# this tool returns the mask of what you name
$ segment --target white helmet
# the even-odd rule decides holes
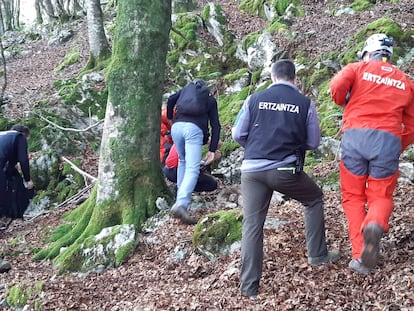
[[[363,48],[359,54],[362,59],[363,57],[366,52],[370,53],[378,51],[385,55],[391,56],[393,52],[393,47],[392,47],[394,42],[392,37],[387,37],[387,35],[383,34],[372,34],[366,41]]]

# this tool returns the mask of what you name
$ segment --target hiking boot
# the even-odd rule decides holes
[[[182,206],[178,206],[174,204],[172,208],[171,209],[171,213],[175,219],[176,218],[177,218],[181,220],[184,224],[193,225],[197,223],[197,220],[191,217],[188,213],[186,209]]]
[[[0,259],[0,273],[3,273],[8,271],[12,268],[11,267],[10,263],[2,259]]]
[[[364,265],[361,261],[361,259],[353,259],[349,262],[348,266],[349,268],[358,272],[362,274],[368,275],[369,274],[373,271],[372,270]]]
[[[330,250],[332,251],[328,251],[327,255],[323,256],[315,257],[308,257],[308,264],[313,266],[320,265],[322,264],[331,262],[332,263],[338,261],[342,256],[342,254],[337,250]]]
[[[363,264],[367,267],[373,269],[376,265],[378,260],[379,254],[379,246],[382,235],[384,231],[378,224],[372,222],[367,225],[363,230],[364,244],[362,253],[361,258]]]

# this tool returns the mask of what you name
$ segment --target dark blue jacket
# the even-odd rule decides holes
[[[204,139],[203,140],[203,144],[207,144],[209,137],[209,122],[211,129],[211,139],[209,149],[209,151],[214,152],[217,150],[220,136],[221,124],[220,126],[218,111],[217,102],[215,98],[210,94],[208,104],[208,110],[207,114],[201,114],[197,116],[191,115],[185,115],[181,114],[177,111],[175,115],[174,122],[190,122],[196,124],[203,132]],[[167,103],[167,118],[172,121],[174,113],[174,108],[180,95],[181,90],[169,96]]]
[[[250,117],[249,136],[246,143],[244,157],[246,159],[266,159],[280,161],[291,155],[295,155],[298,152],[304,153],[307,139],[307,121],[308,111],[310,104],[310,99],[300,93],[295,89],[287,85],[281,84],[275,84],[267,89],[252,95],[249,101]]]
[[[0,190],[4,190],[6,185],[6,175],[14,174],[16,173],[15,164],[20,163],[21,170],[25,181],[30,181],[30,175],[29,162],[27,150],[27,141],[23,134],[17,131],[12,130],[8,131],[0,132]]]

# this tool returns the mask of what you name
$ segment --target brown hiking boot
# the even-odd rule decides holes
[[[11,267],[10,263],[2,259],[0,259],[0,273],[3,273],[8,271],[12,268]]]
[[[190,216],[185,208],[181,206],[178,206],[174,204],[172,208],[171,209],[171,214],[172,214],[174,218],[178,218],[185,224],[189,225],[193,225],[197,223],[197,220],[193,218]]]
[[[384,231],[378,224],[372,222],[367,225],[363,230],[364,244],[362,253],[361,258],[363,265],[371,269],[375,267],[377,263],[379,255],[379,246],[382,235]]]

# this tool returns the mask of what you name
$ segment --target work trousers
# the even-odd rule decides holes
[[[264,171],[256,172],[242,173],[241,182],[241,188],[243,200],[243,220],[242,233],[240,287],[242,294],[249,296],[255,296],[257,293],[262,272],[263,258],[263,228],[273,191],[276,191],[286,195],[300,202],[304,205],[304,216],[306,244],[308,257],[318,257],[327,255],[323,205],[323,194],[321,190],[311,178],[305,172],[295,173],[291,170],[283,170],[273,169]]]
[[[348,231],[350,240],[352,247],[352,254],[353,258],[360,258],[362,253],[363,245],[363,236],[362,232],[365,226],[372,222],[378,224],[386,233],[389,229],[389,219],[394,208],[393,195],[397,182],[398,176],[398,165],[401,146],[399,138],[388,132],[370,129],[349,129],[344,132],[341,145],[342,147],[342,153],[340,165],[340,181],[342,196],[342,204],[348,223]]]

